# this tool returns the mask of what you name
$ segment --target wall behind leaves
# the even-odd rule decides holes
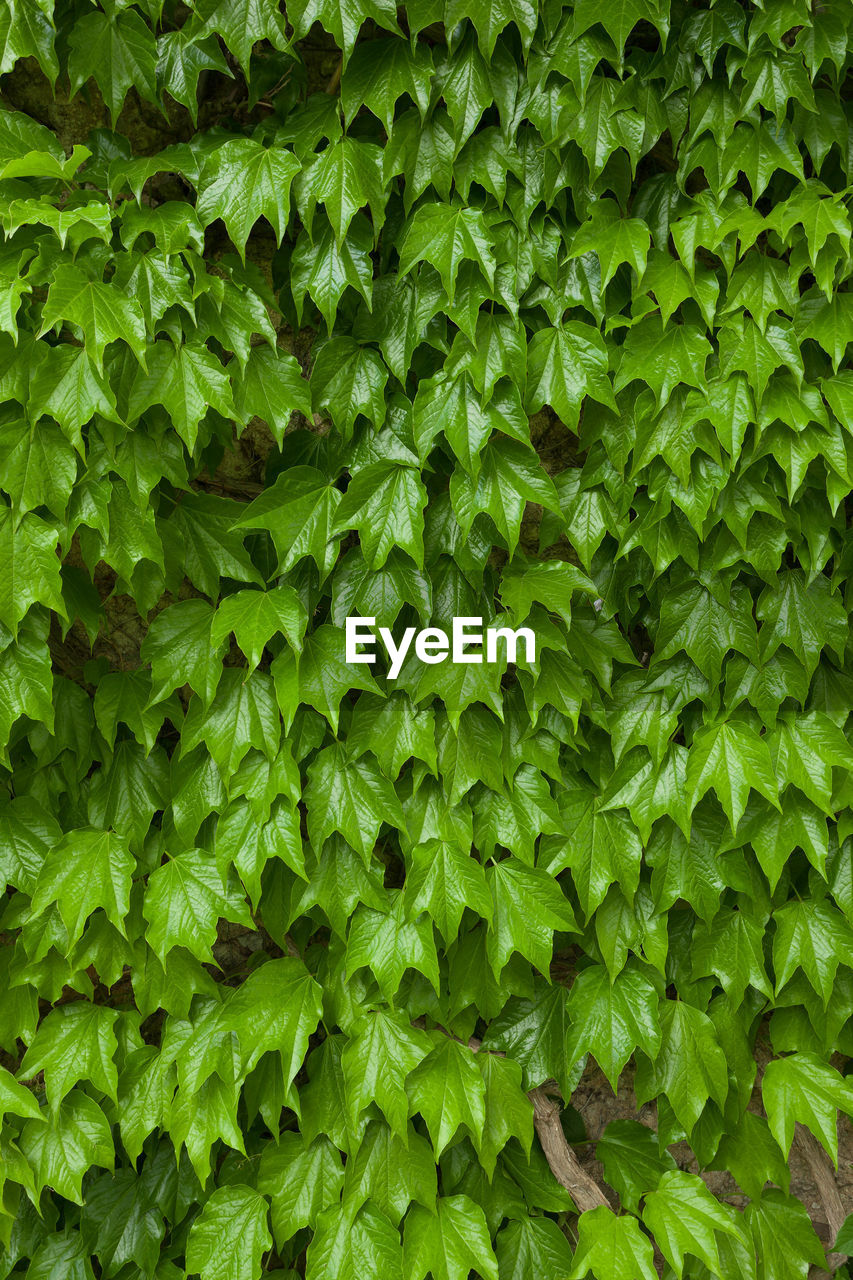
[[[832,1184],[840,1114],[853,1112],[853,751],[850,744],[852,338],[850,0],[595,0],[414,0],[402,9],[386,0],[150,0],[7,0],[0,15],[0,862],[5,892],[0,930],[0,1275],[42,1280],[260,1280],[467,1280],[797,1279],[822,1262],[841,1220],[795,1173],[792,1142]],[[346,665],[342,625],[355,613],[400,632],[470,615],[536,631],[536,661],[491,665]],[[599,1125],[586,1102],[620,1088]]]

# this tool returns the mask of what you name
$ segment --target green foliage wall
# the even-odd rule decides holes
[[[293,0],[284,12],[271,0],[5,0],[0,13],[0,867],[5,888],[0,925],[0,1275],[42,1280],[259,1280],[261,1273],[314,1280],[634,1280],[798,1280],[824,1253],[788,1160],[798,1120],[832,1175],[839,1112],[853,1112],[853,777],[850,739],[852,406],[850,0],[576,0]],[[342,622],[356,613],[399,631],[466,615],[535,629],[537,661],[490,665],[346,666]],[[608,1127],[584,1132],[582,1097],[600,1073],[630,1101]]]

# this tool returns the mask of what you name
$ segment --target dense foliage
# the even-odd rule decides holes
[[[792,1192],[788,1160],[798,1121],[831,1178],[839,1112],[853,1112],[853,751],[850,747],[853,439],[850,47],[850,0],[575,0],[294,0],[281,12],[273,0],[5,0],[0,13],[0,870],[5,888],[0,937],[0,1275],[42,1280],[258,1280],[262,1273],[321,1280],[559,1280],[798,1279],[825,1256],[807,1205]],[[343,620],[357,613],[399,632],[468,615],[536,631],[536,661],[477,665],[346,665]],[[586,1133],[580,1098],[597,1071],[636,1100],[602,1131]]]

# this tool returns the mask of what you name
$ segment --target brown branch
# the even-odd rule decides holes
[[[811,1132],[798,1122],[795,1127],[795,1142],[808,1165],[824,1209],[829,1230],[830,1242],[834,1241],[847,1216],[835,1178],[831,1162],[824,1149]],[[827,1254],[827,1262],[831,1272],[840,1266],[845,1259],[842,1254]]]
[[[610,1207],[607,1199],[598,1185],[582,1167],[565,1137],[560,1119],[560,1104],[540,1086],[528,1092],[534,1108],[534,1127],[551,1170],[558,1182],[568,1190],[579,1212],[584,1212],[601,1206]]]

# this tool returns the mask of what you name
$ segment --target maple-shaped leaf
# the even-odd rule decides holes
[[[75,1204],[83,1204],[82,1181],[85,1173],[93,1166],[113,1169],[115,1153],[109,1124],[100,1106],[81,1090],[74,1089],[61,1103],[54,1114],[49,1112],[44,1118],[26,1120],[20,1135],[20,1148],[32,1169],[38,1194],[46,1185]]]
[[[319,22],[334,38],[343,55],[342,63],[345,70],[356,43],[359,32],[364,22],[369,20],[385,30],[397,33],[398,29],[395,6],[388,0],[357,0],[356,4],[346,3],[346,0],[298,0],[291,7],[289,14],[299,40],[306,35],[314,22]]]
[[[469,534],[476,516],[481,512],[488,512],[512,554],[518,543],[522,519],[527,501],[538,502],[554,511],[559,511],[559,502],[552,482],[546,472],[536,464],[535,455],[517,441],[500,438],[488,442],[481,455],[481,467],[476,481],[463,470],[457,469],[451,477],[450,492],[454,510],[465,535]]]
[[[571,321],[552,328],[544,328],[535,333],[529,345],[526,407],[529,413],[536,413],[545,403],[550,404],[565,425],[573,430],[577,429],[581,404],[586,394],[609,407],[616,408],[608,375],[606,348],[598,330],[587,324]]]
[[[141,657],[152,664],[151,703],[159,703],[185,682],[200,696],[206,706],[212,701],[222,672],[221,660],[226,648],[224,638],[214,645],[210,634],[217,614],[212,606],[203,600],[187,600],[174,603],[154,618],[142,642]]]
[[[343,1050],[341,1061],[346,1086],[347,1102],[354,1126],[362,1114],[374,1101],[384,1114],[393,1133],[404,1136],[407,1132],[408,1099],[404,1085],[407,1076],[433,1048],[425,1031],[412,1027],[405,1015],[383,1010],[377,1010],[365,1015],[354,1028],[355,1033]]]
[[[176,346],[166,340],[153,343],[146,356],[147,369],[138,369],[128,400],[128,413],[131,419],[137,418],[154,404],[162,405],[169,412],[173,425],[191,452],[195,449],[199,424],[210,406],[225,417],[233,416],[230,382],[221,364],[206,346],[188,343]]]
[[[243,529],[268,529],[279,557],[276,573],[285,574],[304,556],[311,556],[323,576],[327,576],[337,556],[337,545],[333,531],[337,506],[341,499],[341,493],[322,472],[311,466],[288,468],[257,498],[247,506],[236,522],[236,527]]]
[[[487,936],[487,955],[497,980],[514,950],[525,956],[541,973],[548,974],[555,930],[574,932],[577,926],[571,906],[557,882],[543,870],[530,867],[511,857],[488,868],[487,878],[494,902],[494,912]]]
[[[84,1001],[55,1008],[41,1024],[24,1057],[20,1073],[24,1079],[31,1079],[40,1071],[44,1073],[45,1089],[50,1107],[55,1111],[64,1098],[81,1079],[87,1082],[116,1101],[117,1071],[114,1059],[118,1048],[115,1030],[118,1011]]]
[[[267,40],[276,49],[282,51],[287,50],[289,43],[286,33],[284,16],[277,7],[264,4],[261,0],[196,0],[193,8],[195,17],[204,33],[215,32],[221,36],[227,49],[234,53],[247,80],[250,76],[252,48],[257,41]]]
[[[831,902],[810,899],[790,901],[774,912],[776,930],[773,942],[773,959],[778,993],[800,967],[826,1008],[831,1000],[838,967],[847,947],[853,943],[853,931],[842,913]]]
[[[342,744],[335,744],[326,748],[315,757],[308,771],[309,780],[305,793],[310,837],[317,848],[333,831],[340,831],[349,844],[360,852],[365,862],[369,860],[383,820],[400,829],[406,826],[400,803],[391,784],[370,757],[353,758]]]
[[[346,662],[344,631],[326,623],[306,635],[302,651],[298,656],[290,649],[286,649],[272,662],[271,673],[275,682],[276,696],[286,729],[289,730],[300,704],[307,704],[326,717],[333,730],[337,732],[341,700],[350,690],[361,690],[378,694],[379,688],[365,665],[355,668]]]
[[[529,1277],[551,1274],[568,1275],[572,1264],[572,1250],[566,1238],[552,1219],[544,1215],[540,1217],[524,1217],[511,1221],[498,1232],[495,1241],[495,1250],[500,1276],[512,1277],[512,1280],[525,1280]]]
[[[297,187],[297,199],[303,221],[310,232],[316,205],[322,203],[338,243],[343,243],[355,212],[369,206],[375,235],[381,230],[387,196],[382,178],[382,150],[374,144],[349,137],[341,137],[327,147],[302,170]]]
[[[293,412],[297,411],[307,418],[311,417],[311,403],[309,385],[302,376],[300,365],[294,357],[280,350],[264,346],[252,347],[240,380],[234,390],[235,415],[245,424],[254,416],[262,418],[267,425],[280,448]]]
[[[724,657],[731,648],[751,659],[757,658],[757,633],[751,610],[747,606],[748,593],[740,582],[722,600],[699,582],[688,582],[667,595],[662,603],[659,628],[655,640],[654,662],[658,663],[683,650],[713,683],[719,682]]]
[[[639,278],[644,272],[651,239],[646,223],[638,218],[623,219],[615,201],[605,199],[596,202],[587,221],[583,223],[573,238],[570,251],[570,257],[592,252],[598,255],[602,274],[602,289],[612,279],[620,265],[627,263],[634,268]]]
[[[69,47],[68,70],[71,82],[71,92],[75,93],[90,76],[96,80],[114,125],[129,89],[133,85],[142,98],[152,102],[157,101],[156,72],[156,46],[153,32],[136,11],[129,9],[114,15],[100,12],[84,14],[69,33]]]
[[[412,861],[406,877],[404,892],[409,911],[415,917],[427,911],[448,946],[456,938],[463,913],[467,907],[485,919],[491,920],[493,909],[482,866],[471,854],[451,841],[434,839],[416,846],[411,853]]]
[[[408,1076],[406,1083],[411,1113],[420,1112],[426,1123],[436,1156],[443,1152],[460,1126],[464,1126],[476,1142],[480,1140],[485,1122],[485,1084],[471,1049],[448,1037],[438,1034],[432,1050]]]
[[[352,921],[347,942],[347,957],[346,972],[349,980],[359,968],[366,967],[372,971],[385,999],[393,1003],[407,968],[414,969],[423,974],[437,993],[439,986],[438,961],[432,922],[424,916],[415,921],[409,920],[402,893],[396,890],[389,910],[382,912],[361,905],[357,910]]]
[[[347,1162],[344,1197],[358,1198],[369,1193],[369,1197],[392,1223],[398,1223],[413,1200],[431,1210],[437,1195],[436,1167],[431,1145],[410,1124],[404,1137],[397,1136],[382,1119],[372,1119],[367,1127],[356,1155]]]
[[[592,1052],[615,1093],[619,1077],[629,1058],[638,1046],[654,1060],[660,1046],[660,1029],[658,1023],[659,998],[654,985],[633,962],[612,980],[603,966],[590,966],[577,977],[570,992],[568,1007],[570,1021],[567,1048],[568,1060],[573,1063],[588,1052]]]
[[[439,273],[448,298],[453,302],[460,266],[465,261],[476,263],[490,285],[494,277],[494,263],[493,242],[483,215],[479,210],[446,204],[422,204],[407,223],[399,243],[399,274],[405,277],[421,260],[431,263]]]
[[[288,219],[290,186],[301,166],[291,151],[279,146],[266,147],[254,139],[240,138],[225,142],[207,157],[198,181],[197,214],[205,227],[217,218],[222,219],[231,239],[244,261],[247,239],[258,218],[265,216],[280,241],[284,237]]]
[[[351,438],[358,415],[363,414],[378,432],[385,420],[386,408],[384,395],[388,374],[381,357],[372,349],[361,346],[349,338],[335,337],[317,345],[311,383],[312,401],[316,409],[328,409],[337,427],[347,439]]]
[[[331,1206],[319,1215],[315,1232],[307,1250],[305,1280],[323,1280],[333,1275],[339,1280],[403,1280],[403,1256],[399,1233],[386,1216],[368,1201],[359,1207],[359,1200],[349,1196],[342,1204]]]
[[[262,1256],[272,1245],[268,1224],[268,1205],[263,1196],[249,1186],[234,1184],[217,1188],[206,1202],[201,1213],[192,1223],[186,1247],[187,1269],[200,1274],[204,1280],[253,1280],[258,1275]]]
[[[498,1266],[491,1245],[489,1230],[482,1208],[466,1195],[438,1196],[434,1212],[420,1205],[414,1205],[406,1219],[404,1237],[404,1264],[410,1280],[422,1280],[429,1274],[436,1280],[466,1280],[473,1267],[486,1280],[498,1280]]]
[[[267,643],[273,636],[284,635],[293,649],[301,652],[303,636],[308,622],[304,605],[294,589],[284,585],[269,591],[243,590],[226,597],[220,604],[211,626],[211,643],[218,648],[231,631],[248,660],[250,673],[257,667]]]
[[[59,913],[68,932],[69,947],[82,936],[88,917],[99,908],[125,937],[125,919],[129,911],[131,878],[136,866],[126,840],[113,832],[88,829],[67,832],[49,851],[41,867],[36,883],[31,904],[34,915],[38,915],[53,903],[57,904]]]
[[[116,340],[124,341],[144,367],[146,355],[146,327],[141,308],[135,298],[126,296],[105,283],[92,279],[75,265],[61,263],[54,271],[42,313],[41,335],[62,321],[78,327],[82,332],[87,351],[99,373],[103,373],[103,359],[106,346]]]
[[[729,820],[733,833],[736,829],[745,809],[750,788],[754,787],[775,807],[779,807],[778,793],[779,784],[766,740],[758,735],[749,725],[730,720],[704,726],[697,731],[690,748],[687,763],[688,804],[692,808],[709,789],[713,788]]]
[[[289,282],[297,315],[301,319],[305,298],[309,294],[326,322],[327,332],[331,334],[339,304],[347,289],[351,287],[361,294],[369,309],[372,305],[373,265],[370,255],[373,244],[372,228],[366,217],[359,213],[354,216],[347,237],[339,245],[332,227],[325,215],[319,232],[315,227],[313,241],[308,235],[307,228],[301,231],[293,250]]]
[[[836,1167],[838,1160],[838,1135],[837,1110],[849,1115],[853,1107],[853,1089],[834,1067],[809,1052],[800,1052],[768,1062],[762,1081],[762,1097],[771,1131],[786,1158],[790,1152],[796,1120],[805,1125],[823,1145]]]
[[[611,1208],[602,1206],[590,1210],[581,1215],[578,1224],[578,1245],[567,1280],[584,1280],[591,1272],[600,1280],[606,1277],[618,1277],[624,1280],[655,1280],[654,1252],[651,1240],[641,1230],[637,1219],[629,1215],[616,1216]]]
[[[182,946],[207,963],[214,963],[210,946],[216,938],[217,920],[224,918],[252,929],[252,921],[245,900],[239,892],[233,872],[224,885],[214,859],[201,850],[192,849],[173,857],[153,871],[148,880],[143,911],[148,922],[146,937],[154,952],[165,962],[171,947]]]
[[[404,41],[381,39],[361,41],[353,52],[341,80],[341,101],[346,119],[351,121],[360,107],[365,106],[383,122],[388,136],[392,134],[396,101],[407,94],[417,106],[423,118],[429,105],[430,84],[433,72],[431,52],[423,43],[416,43],[413,47]]]
[[[707,359],[711,351],[710,342],[697,326],[671,324],[664,326],[660,317],[650,316],[630,329],[623,345],[614,381],[614,391],[618,391],[635,379],[645,382],[654,391],[659,408],[663,407],[679,383],[702,388],[705,381],[704,372]]]
[[[165,32],[157,38],[157,81],[161,94],[164,90],[177,102],[187,108],[195,127],[198,115],[198,84],[203,74],[212,70],[231,77],[232,73],[215,36],[201,36],[188,32],[184,29]]]
[[[264,1146],[258,1169],[258,1190],[270,1197],[272,1232],[277,1244],[281,1246],[299,1230],[309,1225],[313,1227],[320,1212],[338,1202],[345,1176],[339,1152],[324,1135],[307,1144],[299,1133],[284,1133],[276,1145],[271,1143]]]
[[[664,1174],[658,1188],[646,1195],[642,1219],[652,1231],[661,1250],[678,1274],[683,1274],[685,1253],[703,1260],[710,1270],[720,1272],[720,1262],[716,1236],[719,1231],[737,1237],[745,1244],[750,1239],[733,1211],[718,1202],[698,1176],[678,1170],[670,1170]]]
[[[358,529],[363,554],[371,568],[382,568],[393,546],[398,546],[405,550],[419,566],[423,564],[423,511],[427,504],[426,491],[415,469],[391,461],[372,464],[358,471],[353,477],[337,509],[335,531],[339,533],[349,528]]]
[[[665,1094],[676,1116],[687,1132],[692,1131],[709,1097],[722,1108],[729,1090],[726,1056],[719,1042],[714,1025],[707,1015],[682,1001],[661,1001],[659,1019],[662,1038],[660,1049],[654,1058],[643,1056],[639,1058],[636,1085],[638,1101]]]

